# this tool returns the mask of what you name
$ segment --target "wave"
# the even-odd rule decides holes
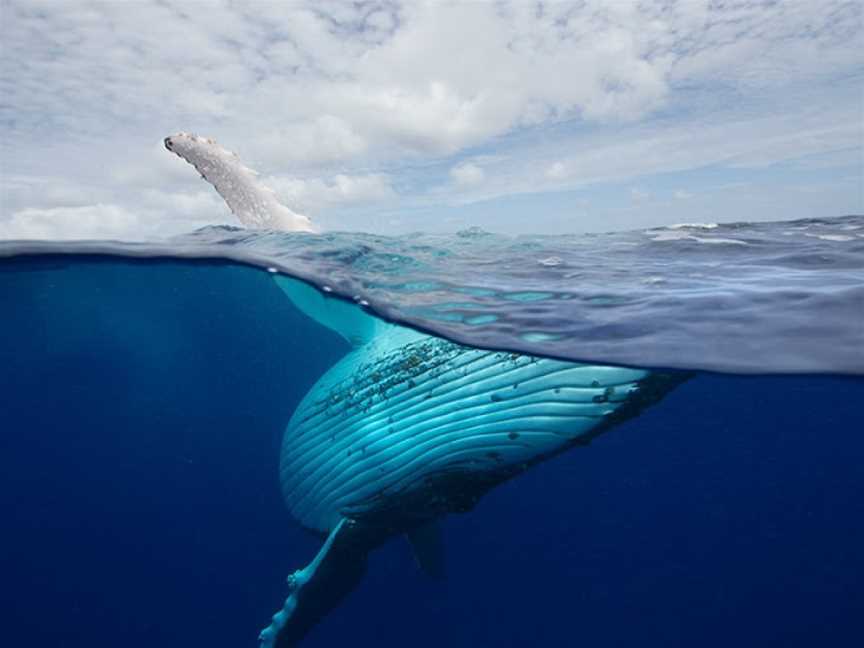
[[[349,302],[381,318],[470,346],[581,362],[750,374],[816,373],[864,375],[864,216],[717,225],[683,224],[667,228],[603,234],[506,237],[474,228],[450,235],[420,234],[388,236],[359,233],[303,234],[213,226],[170,239],[140,243],[109,241],[48,242],[0,241],[0,271],[10,276],[35,269],[63,272],[65,267],[95,257],[137,262],[143,273],[147,265],[167,260],[193,264],[208,260],[247,265],[307,282],[326,294]]]

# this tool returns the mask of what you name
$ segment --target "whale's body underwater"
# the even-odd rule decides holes
[[[364,572],[368,553],[395,534],[406,534],[423,571],[439,575],[443,568],[443,547],[435,520],[448,513],[469,511],[486,491],[537,463],[592,438],[662,398],[683,376],[630,368],[583,364],[468,347],[376,319],[355,305],[328,296],[295,279],[273,275],[285,294],[302,312],[344,337],[352,349],[316,382],[299,404],[285,430],[281,451],[280,480],[284,499],[293,518],[325,538],[322,548],[309,565],[289,576],[289,596],[259,637],[261,648],[283,648],[296,645],[322,617],[358,584]],[[222,195],[242,185],[245,196],[225,197],[230,206],[256,204],[257,180],[239,161],[209,140],[181,134],[165,139],[167,147],[197,167],[206,180],[215,168],[221,181],[213,183]],[[274,199],[268,192],[257,204]],[[300,229],[307,229],[308,220],[300,220]]]

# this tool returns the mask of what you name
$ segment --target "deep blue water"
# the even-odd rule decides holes
[[[280,498],[276,469],[281,432],[307,387],[347,349],[341,340],[296,311],[264,271],[229,263],[140,262],[67,256],[10,258],[0,263],[0,562],[4,645],[63,647],[250,646],[285,596],[284,576],[311,559],[321,542],[292,523]],[[366,580],[356,592],[312,633],[304,646],[492,646],[766,646],[855,645],[864,608],[864,412],[864,378],[851,376],[778,373],[759,376],[699,374],[642,415],[492,491],[472,513],[446,519],[448,575],[443,583],[419,575],[405,543],[396,539],[374,555]],[[862,349],[846,346],[854,367]]]

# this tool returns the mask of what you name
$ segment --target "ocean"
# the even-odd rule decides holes
[[[173,239],[149,242],[0,242],[0,566],[5,645],[58,647],[251,646],[287,595],[286,576],[313,559],[323,540],[291,519],[280,492],[278,456],[285,426],[312,384],[349,351],[349,342],[296,308],[273,277],[299,278],[360,313],[476,348],[583,363],[642,367],[687,378],[657,403],[582,445],[550,458],[489,491],[470,512],[445,516],[446,576],[435,580],[420,573],[407,542],[396,536],[371,555],[365,579],[301,644],[311,648],[344,644],[383,647],[756,646],[857,645],[864,596],[864,216],[804,221],[678,226],[645,231],[561,237],[506,237],[472,229],[452,235],[283,234],[216,226]]]

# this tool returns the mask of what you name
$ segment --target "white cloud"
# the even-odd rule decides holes
[[[693,197],[693,194],[687,191],[679,189],[673,193],[674,198],[678,200],[686,200]]]
[[[668,37],[680,53],[672,73],[673,81],[697,78],[734,84],[748,89],[771,87],[787,84],[790,80],[805,83],[831,75],[841,75],[860,66],[861,19],[861,3],[842,0],[830,0],[814,3],[803,0],[787,0],[773,3],[755,1],[730,3],[726,6],[713,6],[709,3],[696,1],[679,3],[674,6],[681,24],[692,28]],[[856,40],[860,45],[849,47]]]
[[[161,138],[154,138],[153,141],[147,142],[131,150],[127,149],[116,152],[112,155],[110,151],[100,150],[98,154],[105,159],[116,161],[110,165],[106,174],[115,186],[149,188],[155,188],[173,185],[188,186],[190,178],[194,178],[194,174],[187,163],[177,156],[168,154]]]
[[[118,206],[97,204],[83,207],[61,207],[45,209],[30,208],[16,212],[7,220],[0,220],[0,239],[56,239],[60,240],[79,239],[122,239],[148,228],[144,228],[136,215]]]
[[[308,121],[303,121],[279,127],[270,133],[269,137],[256,136],[254,150],[260,159],[274,165],[285,167],[295,164],[307,166],[338,161],[358,157],[369,149],[369,142],[354,130],[349,123],[338,117],[331,115],[323,115]]]
[[[729,169],[760,169],[806,156],[823,156],[848,149],[850,142],[862,141],[862,127],[857,108],[841,101],[835,106],[836,96],[814,97],[805,105],[791,105],[786,113],[776,114],[771,107],[752,107],[744,114],[734,108],[715,113],[708,121],[702,115],[682,117],[676,120],[646,120],[637,124],[608,126],[574,137],[563,134],[553,138],[543,133],[534,138],[520,138],[510,147],[503,143],[500,160],[486,164],[488,180],[481,187],[467,188],[451,201],[460,204],[520,194],[579,189],[602,183],[626,183],[653,175],[676,173],[713,166]],[[854,164],[848,157],[838,159]],[[628,183],[621,192],[630,192]]]
[[[481,184],[485,178],[485,172],[482,168],[473,163],[467,162],[458,165],[450,169],[450,175],[457,185],[464,186],[475,186]]]
[[[151,212],[156,212],[167,218],[200,222],[200,226],[212,223],[227,223],[236,224],[234,219],[225,203],[215,191],[201,181],[199,191],[187,191],[169,192],[156,189],[149,189],[141,193],[141,206]]]
[[[641,203],[646,201],[651,198],[651,194],[644,190],[637,187],[630,187],[629,194],[632,202]]]
[[[266,183],[274,189],[283,201],[293,209],[314,214],[326,209],[390,202],[396,198],[396,194],[387,176],[382,174],[352,175],[339,174],[328,180],[318,178],[306,179],[274,176],[266,179]]]
[[[282,6],[258,4],[253,11],[226,3],[212,3],[197,12],[194,5],[139,2],[120,5],[83,2],[71,4],[12,2],[7,9],[6,59],[19,61],[2,75],[20,82],[11,86],[11,105],[31,108],[18,128],[28,132],[43,126],[45,116],[72,134],[84,136],[99,134],[108,126],[175,121],[172,129],[207,130],[224,140],[224,133],[237,137],[255,157],[282,150],[288,160],[354,159],[372,146],[376,153],[448,153],[524,124],[580,114],[599,119],[636,117],[661,104],[667,92],[668,60],[651,56],[629,23],[639,19],[596,6],[577,14],[570,7],[554,5],[541,15],[520,5],[413,3],[371,11],[364,6],[318,9],[313,3]],[[159,29],[142,29],[141,25],[159,25]]]
[[[364,226],[350,219],[375,205],[464,204],[492,198],[583,188],[593,183],[621,182],[623,195],[646,175],[678,172],[711,165],[748,170],[807,156],[824,159],[844,150],[846,165],[857,163],[847,152],[861,143],[862,6],[854,1],[665,0],[657,2],[587,0],[577,3],[319,3],[257,4],[136,1],[123,3],[8,0],[0,3],[5,55],[0,60],[1,221],[8,227],[22,217],[71,223],[50,210],[92,206],[102,216],[111,205],[138,219],[127,223],[129,233],[174,231],[181,226],[232,218],[185,164],[161,149],[161,137],[182,129],[214,137],[254,167],[273,176],[284,198],[313,213],[327,211],[344,226]]]
[[[98,188],[83,186],[61,177],[51,176],[36,176],[13,174],[1,174],[0,179],[0,216],[31,206],[43,208],[62,206],[82,206],[105,200],[109,193]]]
[[[569,173],[565,164],[561,161],[557,161],[550,165],[549,165],[546,171],[546,177],[554,181],[562,180],[568,177]]]

